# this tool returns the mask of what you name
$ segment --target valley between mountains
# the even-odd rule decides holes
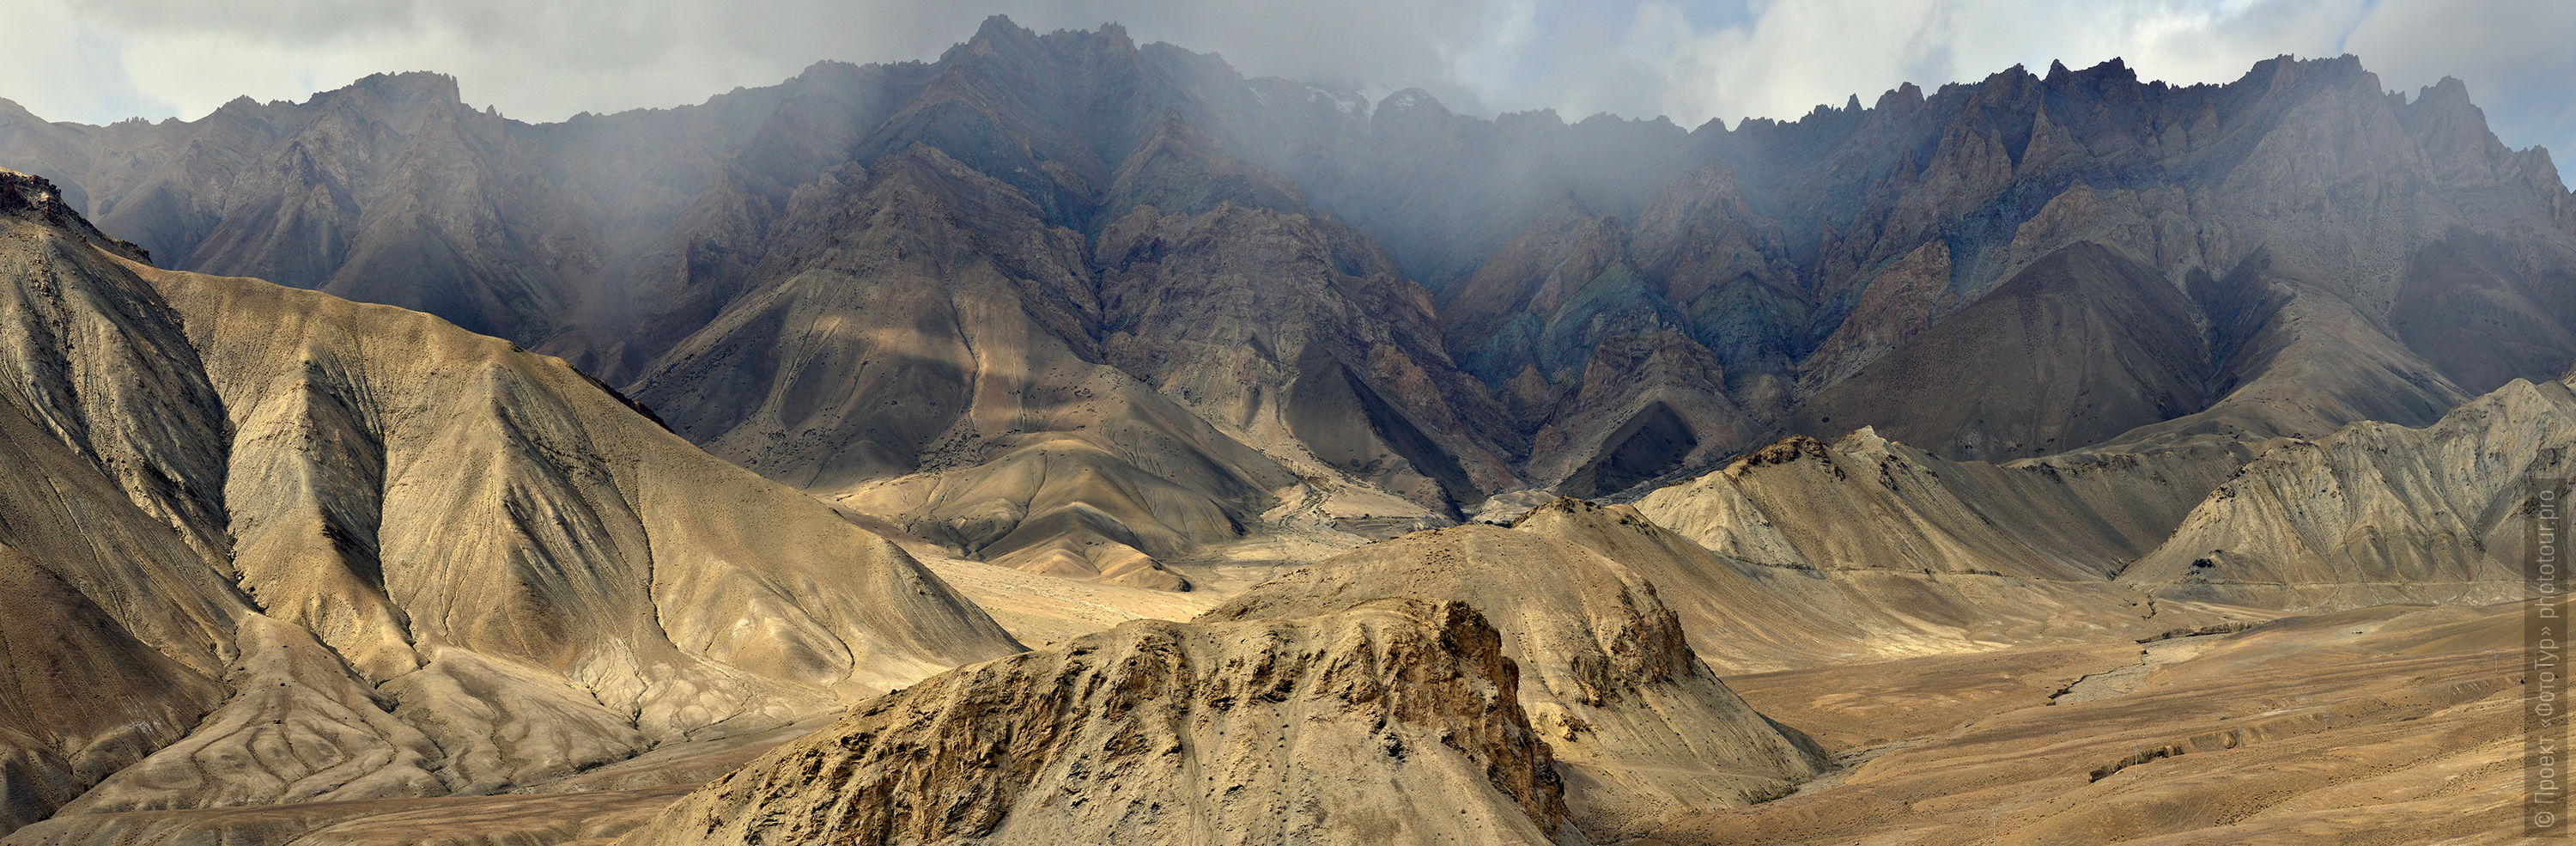
[[[2227,85],[2144,83],[2122,63],[2026,70],[1732,127],[1535,113],[1460,116],[1417,89],[1383,95],[1237,73],[1220,58],[1103,29],[1039,34],[998,16],[933,62],[814,67],[692,106],[530,124],[465,104],[447,76],[379,74],[299,103],[238,100],[197,121],[60,124],[0,101],[0,844],[121,846],[818,843],[1471,844],[2517,842],[2523,779],[2521,615],[2533,481],[2576,479],[2576,207],[2545,150],[2505,148],[2459,82],[2391,93],[2354,57],[2267,60]]]

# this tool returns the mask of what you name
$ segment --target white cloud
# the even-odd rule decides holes
[[[2239,79],[2255,62],[2285,54],[2312,58],[2355,52],[2392,87],[2418,88],[2450,74],[2467,80],[2500,137],[2512,146],[2550,145],[2564,172],[2576,175],[2576,53],[2566,42],[2576,31],[2576,4],[2558,0],[2090,0],[1750,0],[1732,16],[1703,14],[1706,5],[1677,0],[1646,0],[1627,12],[1626,25],[1608,43],[1571,45],[1578,58],[1558,57],[1544,79],[1514,78],[1460,69],[1459,81],[1502,109],[1554,106],[1570,113],[1666,114],[1685,124],[1750,117],[1795,118],[1821,105],[1840,105],[1855,95],[1865,104],[1905,81],[1932,88],[1949,81],[1973,81],[2017,63],[2038,74],[2054,59],[2079,69],[2119,56],[2143,78],[2186,84]]]
[[[2333,55],[2362,10],[2362,0],[2262,0],[2258,2],[2194,2],[2159,0],[2065,3],[2048,0],[1818,0],[1756,4],[1748,19],[1715,25],[1694,24],[1688,7],[1674,0],[1650,0],[1637,6],[1622,38],[1589,64],[1571,66],[1552,86],[1483,92],[1496,102],[1552,101],[1578,112],[1663,113],[1687,122],[1755,116],[1793,119],[1820,104],[1840,106],[1856,94],[1865,104],[1905,81],[1931,88],[1950,81],[1972,81],[2017,63],[2041,73],[2053,59],[2081,68],[2118,56],[2144,76],[2181,83],[2226,81],[2242,75],[2254,62],[2280,54]]]
[[[0,98],[12,99],[38,116],[56,120],[71,119],[95,121],[138,114],[167,114],[173,103],[143,94],[123,72],[118,41],[114,33],[84,26],[70,7],[54,0],[31,0],[1,16],[15,34],[0,64]]]
[[[1444,0],[1321,0],[1296,4],[1175,0],[1002,0],[989,6],[891,0],[448,0],[299,0],[254,4],[211,4],[187,0],[21,0],[34,14],[10,22],[34,33],[86,35],[102,47],[94,56],[47,55],[44,62],[0,63],[0,90],[48,117],[103,123],[140,111],[194,118],[237,96],[297,99],[382,70],[435,70],[456,75],[467,98],[529,120],[558,120],[576,112],[691,103],[736,86],[772,85],[818,60],[873,61],[928,60],[972,34],[984,16],[998,12],[1039,31],[1123,22],[1140,41],[1162,40],[1223,55],[1249,74],[1430,87],[1448,97],[1473,97],[1453,83],[1449,59],[1476,54],[1490,27],[1524,27],[1512,37],[1526,41],[1530,0],[1483,2]],[[113,96],[94,85],[65,84],[89,77],[131,80],[142,96]]]

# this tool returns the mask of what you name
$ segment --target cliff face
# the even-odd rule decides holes
[[[1680,814],[1766,801],[1815,774],[1822,763],[1814,752],[1743,703],[1692,650],[1682,619],[1664,605],[1654,585],[1618,561],[1540,533],[1469,524],[1380,542],[1273,578],[1200,617],[1202,621],[1297,619],[1412,597],[1448,597],[1490,609],[1503,651],[1523,669],[1518,698],[1565,773],[1568,805],[1585,832],[1600,841],[1635,837]],[[1595,507],[1563,501],[1540,510]]]
[[[1576,843],[1547,744],[1534,733],[1516,698],[1517,674],[1494,628],[1465,604],[1391,602],[1305,619],[1188,624],[1140,620],[1050,649],[960,669],[857,707],[829,728],[771,753],[696,792],[620,843],[930,842],[957,839],[999,844],[1087,842],[1353,844]]]
[[[6,633],[15,697],[0,728],[14,775],[4,787],[11,828],[63,806],[77,813],[493,792],[627,757],[674,739],[772,728],[963,662],[1015,652],[1018,644],[899,549],[799,494],[699,452],[575,369],[426,315],[272,285],[151,268],[81,221],[43,180],[0,172],[0,370],[10,375],[0,406],[14,473],[0,490],[0,574],[19,585]]]

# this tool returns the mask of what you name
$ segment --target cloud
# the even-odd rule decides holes
[[[0,66],[0,91],[48,117],[101,123],[132,115],[198,117],[233,98],[298,99],[379,71],[433,70],[455,74],[467,99],[528,120],[558,120],[575,113],[691,103],[733,87],[775,84],[817,60],[874,61],[928,60],[972,34],[984,16],[1000,12],[1041,31],[1124,22],[1140,40],[1163,40],[1223,55],[1251,73],[1339,81],[1401,80],[1472,100],[1474,92],[1452,84],[1451,60],[1474,53],[1486,27],[1514,25],[1489,13],[1510,4],[1432,0],[1323,0],[1298,4],[1169,0],[1006,0],[991,6],[871,0],[575,0],[530,3],[523,0],[300,0],[255,4],[210,4],[187,0],[30,0],[34,31],[67,34],[102,46],[94,55],[45,55],[44,67]],[[71,83],[90,77],[131,81],[120,90]]]
[[[1220,53],[1245,73],[1360,84],[1378,90],[1421,85],[1463,112],[1552,108],[1566,114],[1667,115],[1684,124],[1758,116],[1788,118],[1856,95],[1866,103],[1897,84],[1971,81],[2017,63],[2040,71],[2053,59],[2079,68],[2119,55],[2143,76],[2181,83],[2233,80],[2260,58],[2357,52],[2394,87],[2420,87],[2448,73],[2468,81],[2505,142],[2517,146],[2546,143],[2573,169],[2576,165],[2576,68],[2560,41],[2576,27],[2576,5],[2557,0],[1612,0],[1001,0],[983,4],[886,0],[288,0],[220,5],[189,0],[17,0],[11,29],[45,34],[16,41],[14,60],[0,67],[0,93],[47,117],[101,123],[130,115],[198,117],[234,96],[295,100],[381,70],[438,70],[456,75],[467,99],[527,120],[557,120],[576,112],[687,104],[735,87],[774,84],[820,58],[861,62],[932,59],[997,11],[1040,31],[1122,22],[1136,38]]]
[[[2143,77],[2181,84],[2233,81],[2261,60],[2284,54],[2311,57],[2356,53],[2393,88],[2418,88],[2449,74],[2469,82],[2501,140],[2514,147],[2549,145],[2567,180],[2576,183],[2576,55],[2563,41],[2576,27],[2576,4],[2555,0],[2097,0],[2081,3],[2038,0],[1761,0],[1716,6],[1673,0],[1645,0],[1617,10],[1624,16],[1614,35],[1603,36],[1601,26],[1567,32],[1533,48],[1558,52],[1541,78],[1463,71],[1454,81],[1502,109],[1553,107],[1577,116],[1600,112],[1638,116],[1663,114],[1687,125],[1710,119],[1795,118],[1820,105],[1841,105],[1856,95],[1864,104],[1906,81],[1926,86],[1977,79],[2017,63],[2039,73],[2055,60],[2080,69],[2118,56]]]
[[[175,104],[145,95],[123,72],[118,41],[109,33],[84,27],[69,7],[45,0],[36,0],[6,15],[12,30],[34,36],[13,38],[6,63],[0,63],[0,98],[9,98],[35,113],[48,118],[99,121],[140,114],[168,114]]]
[[[522,2],[515,0],[357,0],[298,0],[253,4],[214,4],[172,0],[32,0],[71,20],[74,30],[114,45],[111,70],[177,116],[193,118],[236,96],[294,100],[380,71],[433,70],[456,74],[467,98],[531,120],[558,120],[577,112],[686,104],[734,87],[774,84],[818,59],[889,60],[928,58],[973,31],[976,16],[950,7],[895,3],[775,2],[734,3],[693,0]],[[96,121],[120,116],[102,112],[125,104],[38,92],[24,99],[61,100],[66,117]],[[14,70],[0,70],[0,91],[24,88]]]
[[[1866,102],[1906,81],[1932,87],[1946,82],[1974,80],[2017,63],[2039,72],[2055,59],[2079,68],[2120,56],[2146,77],[2185,83],[2234,79],[2256,61],[2282,54],[2332,55],[2363,10],[2363,0],[2274,0],[2270,2],[2186,2],[2159,0],[2065,3],[2048,0],[1819,0],[1752,4],[1733,20],[1711,24],[1696,23],[1693,7],[1673,0],[1649,0],[1636,6],[1621,38],[1596,50],[1599,58],[1543,86],[1486,91],[1488,99],[1511,103],[1548,101],[1581,113],[1666,114],[1686,122],[1754,116],[1792,119],[1820,104],[1840,106],[1855,95]]]

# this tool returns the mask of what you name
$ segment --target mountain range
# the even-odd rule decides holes
[[[449,76],[380,74],[300,103],[237,100],[196,121],[57,124],[0,104],[0,605],[0,834],[7,844],[317,844],[622,842],[1691,843],[1981,837],[1954,793],[2010,797],[2028,843],[2131,835],[2337,838],[2469,795],[2500,809],[2527,484],[2576,472],[2576,202],[2544,150],[2506,149],[2458,81],[2391,93],[2353,57],[2266,60],[2227,85],[2144,83],[2121,62],[1992,77],[1735,125],[1453,113],[1430,96],[1241,76],[1216,56],[1132,41],[1121,27],[1037,34],[998,16],[933,62],[814,65],[791,80],[686,106],[531,124],[467,105]],[[2247,799],[2210,762],[2425,745],[2403,723],[2457,742],[2391,769],[2321,763],[2293,791]]]
[[[985,560],[1172,588],[1188,581],[1159,564],[1252,531],[1282,505],[1345,526],[1377,517],[1459,520],[1518,490],[1602,497],[1702,470],[1787,433],[1834,437],[1864,426],[1949,459],[2007,461],[2109,444],[2317,437],[2362,419],[2419,425],[2514,378],[2547,379],[2576,359],[2576,279],[2576,206],[2543,151],[2505,149],[2456,80],[2400,97],[2350,58],[2266,61],[2226,86],[2143,83],[2122,64],[2024,71],[1730,128],[1536,113],[1461,117],[1415,89],[1383,96],[1237,74],[1216,57],[1130,40],[1121,28],[1039,35],[998,17],[933,63],[816,66],[778,86],[737,91],[688,107],[525,124],[462,104],[451,77],[380,75],[301,103],[236,101],[195,122],[60,125],[0,105],[0,162],[55,180],[71,205],[174,268],[268,280],[423,311],[564,359],[618,387],[710,452]]]

